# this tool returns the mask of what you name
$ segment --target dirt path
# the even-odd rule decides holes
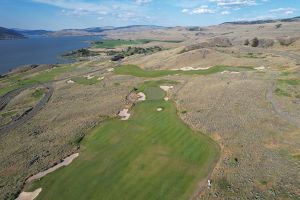
[[[7,124],[0,128],[0,134],[4,134],[18,127],[23,124],[30,119],[47,104],[51,97],[53,93],[54,89],[51,85],[47,84],[49,85],[42,85],[47,88],[47,92],[41,100],[37,103],[35,107],[27,111],[21,115],[21,116]],[[13,93],[16,97],[21,91],[31,87],[24,87],[26,88],[21,88],[11,92]],[[10,99],[7,103],[12,99],[11,97]],[[9,95],[12,96],[14,95]]]
[[[286,112],[282,111],[279,105],[273,97],[273,95],[276,89],[276,83],[274,82],[273,81],[272,85],[268,91],[267,90],[266,96],[267,102],[268,100],[271,104],[273,109],[278,115],[289,123],[294,125],[300,128],[300,124],[299,120],[298,120],[291,116]]]

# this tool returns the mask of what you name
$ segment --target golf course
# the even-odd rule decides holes
[[[91,131],[81,143],[80,156],[70,165],[60,169],[33,183],[26,190],[31,191],[42,187],[42,191],[36,199],[101,199],[110,200],[120,199],[124,200],[141,199],[147,200],[158,199],[166,200],[187,199],[193,195],[199,187],[199,183],[208,176],[219,156],[218,146],[207,136],[191,129],[181,121],[177,114],[176,108],[173,102],[164,100],[166,93],[158,87],[162,84],[170,85],[170,81],[148,81],[138,87],[139,92],[146,93],[146,100],[138,103],[130,110],[131,115],[128,121],[123,121],[117,118],[107,120]]]

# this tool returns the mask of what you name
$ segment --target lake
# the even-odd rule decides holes
[[[48,64],[67,63],[73,61],[71,60],[59,58],[63,53],[82,48],[90,47],[90,41],[99,40],[102,38],[99,36],[70,36],[68,37],[38,37],[25,39],[15,40],[0,40],[0,74],[6,73],[11,69],[18,67],[22,65],[31,64]]]

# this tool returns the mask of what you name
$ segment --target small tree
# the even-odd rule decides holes
[[[252,47],[258,47],[259,43],[259,41],[257,37],[256,37],[252,39],[251,44]]]
[[[247,38],[244,42],[244,45],[248,46],[250,43],[248,39]]]

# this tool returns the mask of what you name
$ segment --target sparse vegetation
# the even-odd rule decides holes
[[[94,52],[87,49],[80,49],[78,50],[77,50],[63,54],[62,57],[72,58],[85,57],[94,56],[98,55],[98,54]]]

